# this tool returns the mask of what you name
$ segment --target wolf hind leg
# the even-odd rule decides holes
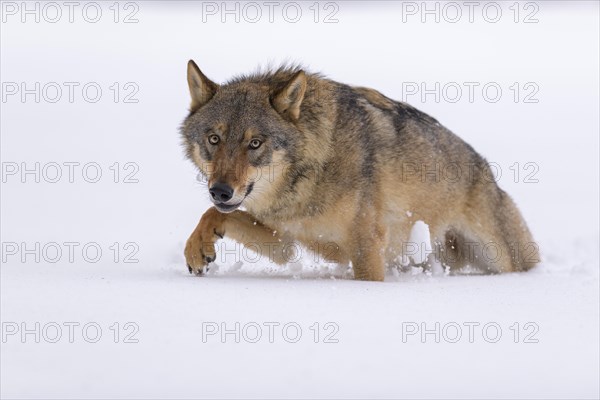
[[[488,268],[501,272],[516,272],[529,270],[539,262],[539,249],[519,211],[510,196],[499,188],[493,201],[484,203],[477,214],[471,212],[469,224],[470,229],[479,240],[482,246],[480,258]]]
[[[433,238],[432,237],[433,249],[432,256],[445,268],[450,268],[451,271],[459,270],[470,265],[468,255],[468,243],[473,241],[466,238],[463,232],[453,227],[446,227],[442,231]]]
[[[439,256],[443,264],[455,270],[471,266],[488,273],[499,273],[525,271],[531,268],[539,262],[539,250],[518,210],[509,196],[502,192],[498,200],[492,205],[486,204],[477,210],[472,210],[461,220],[447,226],[436,235],[440,243]]]
[[[495,214],[498,230],[497,235],[503,237],[507,246],[510,250],[510,260],[513,271],[526,271],[532,268],[540,262],[539,248],[532,236],[525,221],[512,199],[506,193],[502,192],[499,209]]]

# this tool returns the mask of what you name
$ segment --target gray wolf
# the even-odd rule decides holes
[[[513,201],[490,176],[488,163],[472,147],[428,115],[405,103],[393,100],[373,89],[342,84],[292,65],[236,77],[221,85],[209,80],[192,60],[188,62],[187,77],[191,99],[190,111],[181,128],[185,152],[206,179],[213,206],[205,212],[186,244],[184,252],[189,271],[200,275],[207,264],[215,259],[215,242],[225,236],[254,249],[282,265],[293,256],[289,243],[298,243],[317,252],[331,262],[350,263],[356,280],[384,281],[386,267],[406,262],[406,244],[415,221],[424,221],[429,227],[432,245],[436,250],[429,255],[453,271],[469,265],[490,273],[498,273],[530,270],[539,260],[538,249],[525,222]],[[493,255],[485,256],[483,249],[489,250],[491,243],[494,248]]]

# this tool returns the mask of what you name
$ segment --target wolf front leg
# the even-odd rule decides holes
[[[365,228],[357,229],[353,237],[353,250],[351,258],[354,272],[354,278],[358,280],[375,281],[383,281],[385,276],[385,249],[387,245],[387,230],[381,225],[368,218],[361,218],[360,225]]]
[[[295,256],[295,247],[291,245],[291,241],[285,239],[277,232],[258,221],[249,213],[238,210],[227,214],[219,212],[215,207],[211,207],[201,218],[196,228],[187,241],[184,253],[190,273],[201,274],[205,266],[216,259],[215,244],[217,240],[226,236],[240,243],[279,264],[283,264]]]

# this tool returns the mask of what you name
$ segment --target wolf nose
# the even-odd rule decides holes
[[[209,191],[213,199],[219,202],[226,202],[230,200],[233,196],[234,190],[229,185],[222,183],[216,183],[211,187]]]

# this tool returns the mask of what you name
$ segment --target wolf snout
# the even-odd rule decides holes
[[[211,195],[214,200],[220,203],[224,203],[232,199],[234,193],[234,189],[230,186],[224,183],[218,182],[213,185],[209,190]]]

